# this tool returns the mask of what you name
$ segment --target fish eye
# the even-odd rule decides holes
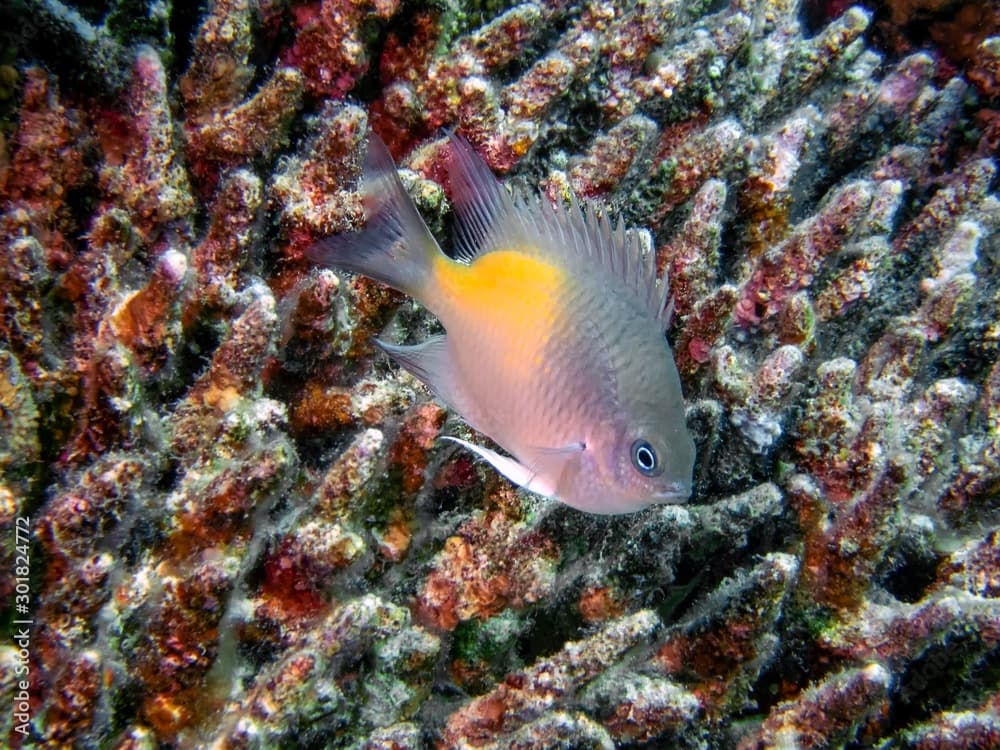
[[[650,477],[659,475],[664,470],[660,467],[656,452],[649,442],[640,438],[632,443],[631,450],[631,456],[634,467],[642,474]]]

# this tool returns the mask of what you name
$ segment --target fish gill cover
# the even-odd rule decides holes
[[[13,0],[0,7],[0,328],[0,606],[7,635],[0,648],[3,743],[20,747],[182,748],[845,747],[970,748],[1000,746],[1000,531],[1000,253],[996,186],[1000,41],[994,4],[888,2],[871,10],[842,3],[621,1],[505,3],[220,0],[201,9],[168,3]],[[412,378],[373,351],[374,333],[409,344],[435,332],[427,311],[371,280],[313,267],[302,254],[319,237],[360,227],[359,171],[369,128],[388,143],[409,192],[439,238],[449,234],[442,127],[455,128],[503,178],[561,201],[571,193],[612,203],[630,224],[651,229],[659,269],[672,279],[676,313],[670,330],[698,452],[692,502],[601,519],[524,494],[438,436],[474,437]]]

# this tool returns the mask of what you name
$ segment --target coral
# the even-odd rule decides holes
[[[739,745],[744,749],[773,747],[777,745],[792,744],[797,747],[809,748],[835,746],[857,736],[860,731],[875,729],[888,710],[887,697],[891,679],[887,670],[876,663],[867,666],[851,669],[832,675],[806,690],[797,701],[776,708],[754,736],[745,738]]]
[[[24,2],[0,35],[0,529],[0,616],[16,620],[12,591],[30,589],[30,643],[0,643],[0,696],[30,709],[27,723],[5,713],[0,744],[13,747],[320,747],[355,748],[996,746],[1000,641],[1000,276],[996,14],[969,3],[890,2],[868,10],[838,2],[529,1],[521,4],[218,0],[202,10],[154,2]],[[672,287],[672,341],[698,452],[692,501],[619,517],[592,517],[522,492],[440,435],[479,440],[408,374],[376,352],[373,336],[411,344],[441,330],[424,308],[369,279],[311,265],[305,253],[316,239],[363,223],[359,176],[368,130],[380,133],[399,162],[401,179],[434,233],[444,239],[452,225],[443,127],[461,133],[511,187],[607,203],[641,232],[643,247]],[[26,522],[33,535],[26,585],[11,540]]]
[[[567,643],[556,655],[539,661],[530,669],[510,674],[500,686],[490,693],[475,699],[451,716],[442,736],[444,745],[467,743],[473,747],[485,746],[494,737],[518,730],[564,704],[567,698],[572,699],[577,690],[596,678],[609,659],[615,660],[628,650],[647,642],[658,623],[655,614],[641,610],[611,624],[584,641]]]
[[[374,16],[387,19],[396,12],[398,4],[395,0],[383,0],[374,3],[370,11],[367,4],[338,0],[321,0],[315,3],[296,5],[292,10],[295,42],[283,52],[283,62],[301,71],[305,79],[307,89],[314,96],[342,99],[354,86],[358,78],[366,72],[368,66],[367,51],[362,41],[363,23],[372,10]]]
[[[417,612],[421,619],[438,629],[453,630],[460,622],[475,618],[486,619],[511,606],[519,608],[544,599],[552,593],[553,568],[558,551],[553,542],[544,535],[509,518],[501,511],[487,511],[483,517],[470,520],[447,539],[416,601]]]
[[[672,629],[658,646],[655,661],[668,676],[682,676],[697,697],[701,709],[714,714],[736,709],[748,700],[748,688],[758,679],[761,668],[771,660],[778,642],[768,635],[783,612],[785,599],[798,577],[798,562],[790,556],[777,554],[770,557],[740,577],[721,585],[701,607],[704,612],[695,614],[684,623]]]

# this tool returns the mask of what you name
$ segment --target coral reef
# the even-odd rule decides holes
[[[843,3],[610,1],[497,3],[217,0],[198,13],[171,3],[19,1],[4,9],[0,69],[0,608],[7,629],[0,647],[4,747],[221,748],[995,747],[1000,745],[1000,204],[995,156],[1000,138],[997,18],[966,3],[887,2],[875,13]],[[372,336],[412,342],[440,329],[423,308],[370,280],[311,266],[303,253],[317,237],[358,227],[363,215],[357,180],[368,129],[382,135],[427,223],[442,238],[451,224],[442,127],[459,131],[513,187],[606,201],[632,225],[649,228],[658,269],[671,280],[675,314],[670,330],[699,453],[692,502],[619,517],[592,517],[520,492],[439,435],[479,439],[373,348]],[[935,21],[923,38],[911,28],[924,17]]]

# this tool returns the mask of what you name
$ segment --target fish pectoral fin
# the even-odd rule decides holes
[[[514,483],[531,491],[546,497],[553,497],[556,489],[550,478],[540,476],[537,472],[513,459],[499,454],[489,449],[458,438],[447,436],[441,436],[446,440],[459,444],[487,461],[500,473]]]
[[[533,447],[532,451],[545,456],[563,456],[568,458],[583,452],[586,448],[586,443],[579,441],[558,448],[538,447]]]

